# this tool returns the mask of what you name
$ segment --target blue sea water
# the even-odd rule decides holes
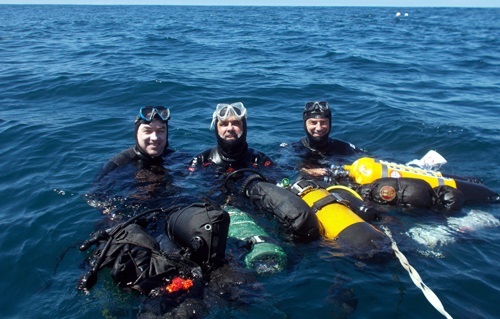
[[[173,149],[192,155],[214,144],[214,135],[209,129],[211,112],[217,103],[242,101],[248,109],[249,146],[262,150],[282,164],[292,160],[279,144],[293,142],[304,135],[300,113],[306,100],[328,100],[334,108],[332,135],[363,147],[376,157],[401,163],[423,156],[428,150],[435,149],[449,161],[442,170],[455,175],[474,176],[496,191],[500,190],[500,105],[500,9],[447,8],[289,7],[96,6],[45,6],[0,5],[0,145],[3,155],[0,164],[0,292],[0,318],[136,318],[143,299],[118,290],[103,278],[89,296],[75,290],[76,281],[85,271],[83,260],[87,256],[76,248],[103,218],[100,212],[86,203],[85,195],[92,187],[95,175],[109,158],[133,143],[133,120],[141,105],[164,105],[171,107],[170,144]],[[425,298],[396,259],[380,265],[357,261],[337,253],[327,242],[321,241],[307,245],[284,243],[292,260],[284,271],[276,275],[259,277],[260,291],[242,296],[240,301],[213,307],[208,318],[443,318]],[[468,206],[451,217],[472,219],[490,215],[490,225],[480,218],[473,232],[463,234],[448,228],[449,242],[429,248],[411,236],[410,230],[417,226],[429,231],[431,237],[448,224],[446,217],[432,213],[414,214],[395,209],[388,213],[395,221],[387,225],[407,258],[453,318],[498,318],[500,236],[494,220],[500,218],[500,205]],[[409,16],[394,17],[398,10]]]

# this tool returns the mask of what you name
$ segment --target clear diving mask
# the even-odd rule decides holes
[[[226,120],[232,116],[236,117],[239,120],[246,118],[247,114],[246,109],[243,104],[244,103],[238,102],[227,104],[223,103],[217,104],[216,109],[213,114],[211,127],[209,128],[214,129],[215,124],[216,120],[222,121]]]

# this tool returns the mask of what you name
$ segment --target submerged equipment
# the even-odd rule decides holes
[[[426,208],[443,212],[457,211],[463,208],[464,204],[464,194],[459,190],[450,186],[444,185],[433,188],[424,180],[416,178],[393,178],[388,177],[384,178],[380,178],[369,184],[358,186],[357,190],[363,198],[382,205],[389,204],[404,207]]]
[[[381,216],[383,213],[375,207],[370,202],[366,202],[362,200],[360,196],[357,192],[350,188],[342,185],[333,185],[326,188],[327,191],[341,197],[345,202],[349,204],[349,208],[357,215],[365,221],[369,222],[373,221],[380,220]]]
[[[431,305],[444,316],[448,319],[454,319],[444,308],[443,304],[434,292],[425,284],[417,271],[409,262],[406,257],[399,249],[397,245],[392,236],[392,234],[389,228],[383,225],[382,227],[384,231],[387,235],[391,242],[391,246],[395,254],[403,268],[407,271],[415,286],[419,288],[422,292]]]
[[[331,239],[340,240],[351,248],[358,250],[378,252],[379,251],[385,251],[388,246],[388,241],[386,236],[380,231],[357,215],[350,207],[352,202],[358,201],[362,202],[361,196],[355,196],[348,200],[338,192],[338,188],[331,188],[330,191],[319,187],[316,183],[310,180],[301,179],[295,183],[290,187],[290,191],[295,194],[308,204],[316,215],[321,225],[321,235],[327,239]]]
[[[248,214],[243,211],[232,206],[227,205],[223,208],[229,213],[230,217],[229,233],[228,236],[245,242],[249,251],[245,257],[245,263],[247,268],[254,269],[260,274],[274,273],[283,270],[287,263],[287,256],[283,249],[267,234],[265,230],[258,225]]]

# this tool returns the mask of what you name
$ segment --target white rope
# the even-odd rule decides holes
[[[399,250],[396,244],[392,237],[390,230],[385,226],[380,226],[385,232],[390,239],[392,244],[392,248],[394,251],[396,256],[399,260],[401,264],[408,272],[414,284],[419,288],[420,288],[427,299],[434,307],[437,310],[444,316],[449,319],[453,319],[445,310],[441,302],[434,292],[427,286],[423,282],[420,276],[416,270],[410,265],[406,257]]]

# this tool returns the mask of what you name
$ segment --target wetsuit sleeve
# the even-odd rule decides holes
[[[209,156],[211,149],[208,149],[194,156],[189,163],[188,168],[189,171],[193,172],[199,169],[207,166],[210,164],[209,160]]]
[[[130,148],[126,150],[125,150],[120,153],[115,155],[106,163],[101,171],[98,176],[98,180],[99,179],[108,174],[115,169],[132,161],[136,155],[135,151],[134,151],[133,147]]]
[[[333,142],[335,146],[332,148],[340,150],[343,149],[343,153],[346,155],[352,155],[359,154],[367,152],[351,143],[340,140],[338,140],[334,139]]]

